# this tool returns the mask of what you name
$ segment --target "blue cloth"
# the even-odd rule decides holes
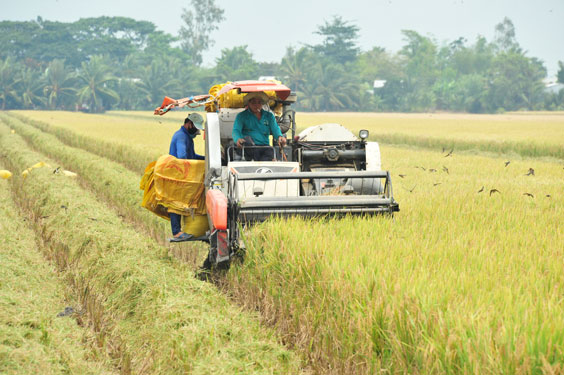
[[[206,158],[203,156],[195,153],[194,148],[194,143],[192,137],[184,127],[183,125],[179,130],[175,132],[172,138],[169,151],[169,154],[179,159],[188,159],[203,160]]]
[[[241,138],[246,136],[250,136],[257,146],[264,146],[269,145],[269,135],[272,134],[275,140],[282,135],[280,128],[276,121],[274,115],[270,112],[261,109],[261,121],[247,108],[245,111],[239,113],[236,117],[233,127],[232,136],[235,143]]]
[[[181,230],[181,215],[173,213],[169,213],[169,217],[171,222],[171,228],[173,236],[180,232]]]

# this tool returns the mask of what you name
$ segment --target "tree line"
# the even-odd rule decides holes
[[[159,105],[164,96],[181,97],[206,93],[212,85],[228,81],[254,79],[260,76],[275,76],[298,94],[297,109],[308,111],[399,111],[403,112],[448,111],[479,113],[493,113],[511,110],[564,110],[564,89],[557,93],[545,93],[543,81],[547,70],[539,59],[528,56],[516,40],[514,24],[507,17],[495,27],[495,38],[491,42],[479,35],[472,43],[463,38],[440,44],[432,38],[411,30],[402,30],[404,44],[398,52],[390,52],[378,46],[363,52],[358,45],[359,28],[353,23],[336,16],[318,26],[316,32],[322,40],[318,45],[288,46],[280,62],[257,62],[245,45],[223,49],[212,67],[202,66],[202,53],[213,45],[212,33],[224,18],[223,10],[215,5],[214,1],[192,0],[191,9],[184,9],[182,17],[184,23],[177,37],[158,30],[153,23],[124,17],[102,17],[81,19],[71,23],[49,21],[38,18],[33,21],[0,21],[0,109],[54,109],[100,112],[111,109],[134,110],[150,110]],[[558,80],[564,84],[564,64],[559,62]],[[385,83],[374,88],[374,80]]]

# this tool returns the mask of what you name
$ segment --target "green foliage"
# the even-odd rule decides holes
[[[314,51],[325,57],[334,63],[341,64],[349,62],[353,62],[356,58],[360,50],[357,45],[359,28],[355,25],[343,20],[340,16],[334,16],[331,21],[325,21],[324,25],[319,26],[315,34],[321,35],[324,39],[321,44],[313,47]]]
[[[179,61],[175,59],[165,59],[161,58],[153,61],[149,66],[145,67],[141,73],[141,80],[137,86],[144,93],[144,104],[149,105],[160,102],[166,96],[174,97],[177,96],[182,95],[181,82],[176,78],[174,72],[179,70]]]
[[[179,37],[182,42],[181,46],[183,51],[190,57],[192,63],[199,65],[202,63],[202,53],[215,43],[211,38],[210,34],[219,28],[218,24],[224,20],[224,10],[215,5],[215,0],[191,0],[192,9],[184,9],[181,16],[184,23],[179,32]]]
[[[257,79],[259,74],[257,62],[253,58],[252,54],[247,49],[247,45],[242,46],[237,46],[230,49],[222,49],[220,58],[216,59],[216,71],[220,80],[223,81],[231,81],[251,79]]]
[[[534,58],[528,58],[522,53],[516,50],[512,50],[507,52],[503,52],[497,55],[492,62],[492,65],[488,73],[489,79],[489,86],[487,95],[489,110],[493,112],[498,108],[503,108],[506,110],[535,109],[535,105],[542,96],[542,79],[546,74],[546,70],[540,61]]]
[[[288,47],[286,53],[286,54],[282,60],[281,65],[281,72],[285,79],[285,83],[295,92],[299,92],[302,86],[308,79],[308,72],[311,68],[313,59],[311,50],[309,48],[303,47],[296,51],[293,47]]]
[[[25,107],[35,109],[39,107],[46,102],[46,98],[43,95],[43,90],[45,86],[44,77],[40,72],[27,67],[20,72],[20,77],[19,90],[22,94],[20,99]]]
[[[558,69],[557,77],[557,81],[564,84],[564,62],[560,61],[558,61],[559,71]]]
[[[150,22],[121,17],[103,17],[82,19],[73,23],[52,22],[40,19],[24,22],[0,21],[0,109],[80,109],[97,112],[109,109],[150,110],[160,104],[164,96],[182,97],[207,93],[211,86],[227,81],[256,79],[260,76],[275,76],[299,95],[295,109],[310,111],[390,111],[419,112],[440,110],[479,113],[526,109],[560,109],[564,104],[557,93],[544,93],[542,80],[547,73],[541,61],[526,54],[519,45],[512,20],[505,18],[495,28],[495,38],[490,42],[479,35],[472,44],[462,37],[440,44],[432,38],[411,30],[403,30],[404,46],[395,54],[377,46],[362,52],[357,45],[359,29],[354,23],[335,16],[318,27],[315,33],[323,37],[319,44],[299,47],[288,47],[280,62],[257,62],[245,45],[223,49],[212,67],[201,67],[202,55],[213,43],[212,34],[224,19],[224,12],[214,1],[192,0],[182,16],[184,24],[177,37],[160,31]],[[559,62],[558,80],[564,83],[564,63]],[[377,80],[385,81],[384,87],[374,89],[373,84]]]
[[[16,75],[17,67],[13,58],[8,57],[4,61],[0,61],[0,94],[1,108],[2,110],[6,109],[6,104],[11,102],[13,103],[18,101],[19,95],[17,89],[17,85],[20,80]]]
[[[77,76],[78,84],[78,89],[77,94],[81,102],[85,105],[88,112],[102,112],[107,109],[113,104],[119,102],[119,96],[115,91],[108,87],[108,84],[118,81],[116,77],[110,73],[110,67],[102,56],[93,56],[88,63],[83,62],[81,70]]]
[[[44,73],[46,82],[45,86],[43,88],[44,95],[46,96],[46,101],[49,109],[64,108],[69,108],[75,98],[76,90],[74,87],[74,75],[66,68],[63,60],[55,59],[48,66]]]

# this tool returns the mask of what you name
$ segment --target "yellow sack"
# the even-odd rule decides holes
[[[168,214],[170,212],[193,218],[197,215],[206,215],[204,187],[205,160],[194,160],[178,159],[170,155],[163,155],[155,162],[150,163],[146,168],[140,183],[140,189],[144,190],[143,199],[141,205],[161,217],[169,219]]]
[[[196,213],[201,214],[205,214],[205,202],[203,205],[204,195],[204,186],[205,164],[205,160],[196,160],[178,159],[170,155],[162,155],[157,161],[154,168],[154,181],[157,198],[160,204],[168,208],[170,212],[178,213],[184,215]]]
[[[223,94],[218,98],[217,97],[217,93],[226,85],[231,83],[229,81],[223,84],[218,84],[211,87],[209,91],[209,94],[216,98],[220,108],[243,108],[244,104],[243,99],[246,93],[238,93],[237,90],[231,90]],[[205,107],[207,112],[214,112],[218,110],[217,106],[215,101],[206,103]],[[282,114],[282,105],[280,102],[273,110],[277,117]],[[265,91],[266,95],[273,101],[277,98],[276,91]],[[272,80],[276,83],[281,84],[281,81]],[[268,103],[273,105],[273,102]]]
[[[12,177],[12,173],[10,171],[6,170],[0,170],[0,178],[6,179],[10,179]]]
[[[207,215],[196,215],[192,216],[188,215],[189,216],[183,216],[183,223],[182,228],[183,232],[188,233],[186,234],[191,234],[195,237],[199,237],[204,235],[209,228]]]
[[[28,168],[22,172],[23,179],[24,178],[26,178],[33,169],[35,169],[45,167],[50,168],[52,167],[48,164],[42,161],[41,161],[37,163]]]
[[[159,204],[154,187],[154,180],[153,176],[154,166],[157,161],[153,161],[146,167],[145,172],[140,183],[140,189],[144,191],[144,193],[142,201],[141,206],[147,209],[155,214],[160,217],[165,219],[170,220],[168,214],[166,207]]]

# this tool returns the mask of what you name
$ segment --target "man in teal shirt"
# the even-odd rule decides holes
[[[244,98],[244,103],[248,108],[237,115],[233,126],[232,137],[238,148],[245,146],[269,146],[269,136],[273,135],[274,140],[282,147],[286,144],[286,138],[283,136],[274,116],[271,112],[263,110],[262,106],[268,103],[268,96],[263,92],[255,92],[247,94]],[[244,153],[256,161],[267,161],[274,160],[273,148],[252,148]]]

